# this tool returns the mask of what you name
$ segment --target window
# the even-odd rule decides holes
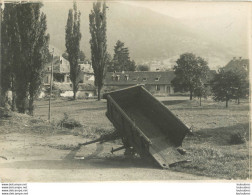
[[[119,81],[120,79],[120,75],[117,75],[115,78],[116,81]]]
[[[143,81],[147,81],[147,78],[143,78]]]
[[[167,91],[169,95],[171,91],[170,86],[167,86]]]
[[[157,77],[156,76],[155,81],[159,81],[159,77]]]
[[[44,79],[44,83],[49,83],[49,77],[47,75]]]
[[[160,91],[160,85],[156,85],[156,91]]]
[[[124,77],[126,81],[129,80],[129,75],[125,75]]]

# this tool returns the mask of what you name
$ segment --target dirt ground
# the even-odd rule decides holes
[[[190,174],[176,172],[169,170],[162,170],[144,162],[139,159],[125,158],[122,151],[112,155],[110,152],[112,146],[115,147],[120,146],[114,143],[94,144],[87,146],[83,146],[78,150],[70,150],[79,143],[87,141],[80,136],[66,135],[35,135],[31,133],[25,133],[23,137],[18,133],[11,133],[9,134],[1,135],[0,139],[1,145],[1,156],[7,157],[7,160],[3,159],[0,159],[0,177],[2,182],[71,182],[94,181],[136,181],[171,180],[185,180],[192,179],[197,180],[208,179],[205,177],[201,177]]]
[[[106,101],[98,102],[94,100],[79,100],[75,101],[63,100],[52,100],[52,121],[50,125],[47,120],[48,108],[48,101],[41,100],[36,102],[35,116],[31,118],[29,116],[16,113],[11,117],[0,121],[0,177],[2,182],[71,182],[94,181],[136,181],[171,180],[208,180],[221,178],[228,179],[228,177],[213,176],[201,167],[198,172],[194,164],[192,172],[190,167],[179,169],[162,170],[138,158],[130,158],[123,155],[124,150],[111,154],[111,147],[116,148],[121,146],[120,141],[113,141],[101,144],[96,143],[76,149],[77,145],[96,138],[105,132],[113,130],[113,126],[105,116],[106,108]],[[245,106],[239,107],[235,105],[231,105],[232,111],[225,114],[225,108],[221,108],[216,115],[216,109],[220,107],[221,103],[216,106],[208,102],[207,106],[201,108],[197,105],[197,101],[188,104],[183,103],[186,99],[183,97],[179,99],[173,99],[161,100],[184,122],[194,126],[194,130],[203,133],[198,135],[194,139],[188,138],[185,141],[185,146],[193,152],[195,147],[199,148],[203,151],[202,144],[211,143],[211,150],[210,156],[216,154],[211,151],[213,147],[223,148],[228,149],[226,142],[223,146],[219,144],[214,143],[219,141],[211,135],[211,130],[233,126],[241,124],[248,123],[248,108]],[[56,125],[64,118],[64,112],[68,115],[81,123],[84,127],[71,130],[65,129]],[[239,145],[234,148],[243,160],[247,163],[248,146],[244,145]],[[224,149],[216,153],[223,158],[224,153]],[[198,156],[194,155],[196,164]],[[206,133],[210,132],[207,138]],[[210,152],[204,148],[204,151]],[[244,155],[241,155],[241,150]]]

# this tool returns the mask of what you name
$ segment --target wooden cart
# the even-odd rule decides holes
[[[125,148],[133,148],[142,158],[154,160],[160,167],[166,168],[179,162],[185,161],[185,158],[178,152],[177,148],[182,145],[182,142],[189,130],[170,110],[147,91],[142,85],[132,87],[107,93],[103,96],[107,101],[107,110],[106,114],[108,118],[112,123],[118,132],[123,142]]]

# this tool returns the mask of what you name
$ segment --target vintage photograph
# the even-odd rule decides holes
[[[83,1],[62,0],[46,1],[5,1],[1,0],[0,67],[0,182],[68,182],[133,181],[233,181],[250,180],[250,98],[249,71],[252,17],[251,19],[252,4],[248,2],[200,2],[178,1],[105,1],[101,0]]]

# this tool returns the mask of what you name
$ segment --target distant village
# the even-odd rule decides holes
[[[142,84],[152,94],[156,96],[168,96],[176,94],[171,83],[171,82],[176,76],[173,70],[163,70],[157,69],[154,71],[133,71],[107,72],[106,76],[104,80],[104,87],[103,92],[107,92],[128,87]],[[56,95],[60,97],[72,97],[73,95],[72,84],[70,78],[70,65],[68,60],[61,56],[55,56],[52,62],[46,65],[46,72],[44,77],[43,90],[40,95],[39,98],[45,97],[50,85],[51,71],[51,67],[53,63],[53,90]],[[79,88],[77,94],[77,98],[94,98],[97,94],[96,88],[94,82],[95,81],[94,72],[92,66],[88,60],[79,62],[80,71],[79,78]],[[224,67],[225,70],[228,71],[245,70],[248,74],[249,70],[249,60],[241,57],[233,57]],[[203,84],[209,88],[210,82],[214,77],[217,72],[216,70],[210,70],[206,79]]]

